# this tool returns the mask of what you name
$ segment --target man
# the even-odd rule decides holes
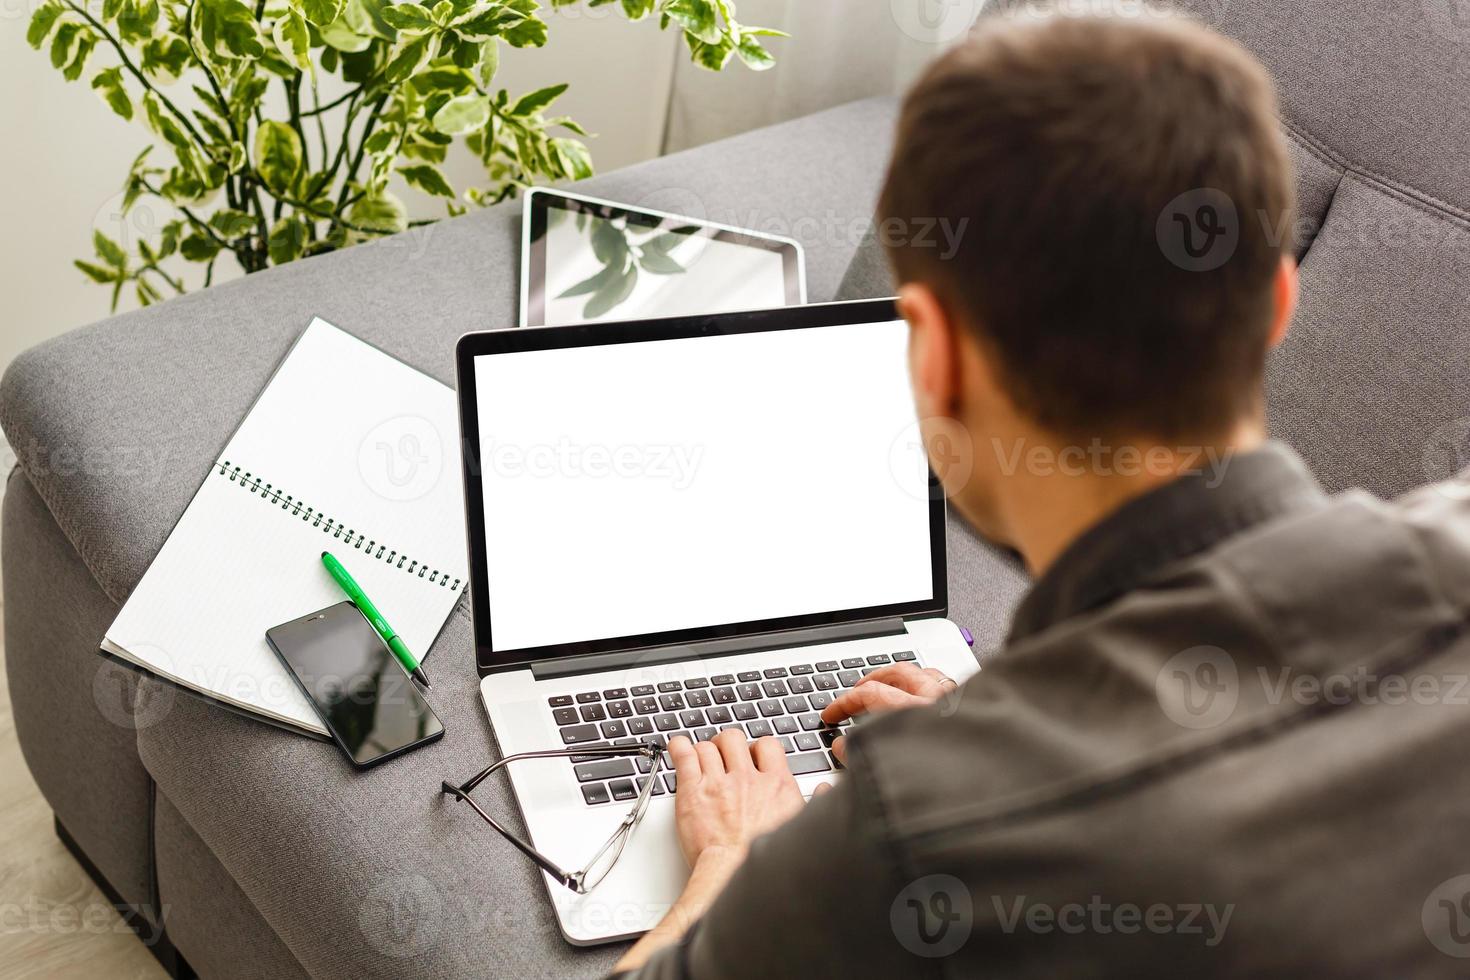
[[[957,512],[987,536],[1018,551],[1035,577],[1003,648],[965,688],[908,666],[879,669],[823,712],[827,722],[874,713],[837,745],[848,770],[833,789],[804,804],[775,744],[729,733],[697,746],[675,739],[678,831],[693,872],[684,898],[619,963],[640,978],[1319,973],[1445,973],[1470,952],[1470,768],[1463,760],[1470,715],[1454,698],[1470,670],[1470,517],[1457,484],[1391,506],[1357,493],[1328,499],[1289,450],[1266,439],[1264,358],[1285,335],[1297,296],[1297,270],[1279,230],[1292,226],[1293,180],[1266,73],[1239,47],[1183,20],[1066,18],[997,23],[935,63],[907,98],[880,207],[880,229],[937,217],[965,230],[953,259],[887,234],[911,336],[910,371],[928,446]]]

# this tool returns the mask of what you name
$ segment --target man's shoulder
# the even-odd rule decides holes
[[[956,693],[927,708],[872,720],[852,740],[853,756],[898,838],[962,826],[977,834],[1062,808],[1096,805],[1151,780],[1164,780],[1217,757],[1244,731],[1268,727],[1292,707],[1279,684],[1368,670],[1399,643],[1465,619],[1470,606],[1470,484],[1441,484],[1388,503],[1357,492],[1335,496],[1322,508],[1271,521],[1179,564],[1102,608],[1062,622],[986,659],[980,673]]]

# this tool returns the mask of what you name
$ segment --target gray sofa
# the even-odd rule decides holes
[[[174,970],[212,976],[594,976],[609,969],[617,949],[577,950],[563,943],[527,863],[436,793],[441,778],[467,776],[489,757],[489,731],[476,694],[467,612],[457,610],[429,656],[433,703],[449,727],[442,742],[360,775],[331,746],[284,733],[142,678],[97,656],[98,640],[204,477],[209,463],[298,331],[319,314],[452,384],[452,342],[462,332],[514,323],[519,209],[513,203],[377,243],[281,268],[76,331],[19,357],[0,382],[0,422],[19,458],[4,500],[3,563],[7,668],[18,739],[64,838]],[[1303,304],[1290,339],[1272,361],[1269,393],[1276,432],[1303,451],[1329,489],[1358,485],[1388,496],[1461,467],[1470,429],[1470,78],[1470,23],[1449,0],[1390,5],[1374,0],[1202,0],[1185,6],[1255,50],[1282,83],[1284,124],[1300,171],[1301,223],[1292,233],[1303,261]],[[889,288],[879,254],[860,233],[881,176],[895,106],[884,100],[862,102],[594,179],[589,193],[797,235],[806,247],[812,300],[882,294]],[[995,645],[1024,582],[1016,569],[957,528],[950,529],[952,618],[973,630],[981,647]],[[509,814],[503,788],[487,787],[487,802]]]

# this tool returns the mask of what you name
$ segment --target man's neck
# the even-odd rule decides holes
[[[1032,442],[1047,448],[1035,458],[1052,460],[1051,465],[1023,465],[1002,484],[999,501],[1012,545],[1020,552],[1031,574],[1040,577],[1072,542],[1127,502],[1183,476],[1201,472],[1217,461],[1258,448],[1266,439],[1263,425],[1245,422],[1224,437],[1164,444],[1155,439],[1093,440],[1083,443],[1046,439]]]

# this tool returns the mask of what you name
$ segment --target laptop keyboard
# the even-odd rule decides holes
[[[819,712],[866,674],[890,663],[919,662],[913,651],[816,661],[748,671],[551,697],[547,703],[565,746],[631,746],[652,740],[661,745],[680,733],[694,741],[708,741],[725,728],[740,727],[750,739],[775,735],[787,753],[787,763],[795,776],[842,769],[829,747],[850,723],[833,728],[822,723]],[[573,756],[570,761],[588,806],[634,800],[650,777],[651,760],[640,757]],[[660,774],[652,795],[659,796],[676,792],[676,775],[667,769]]]

